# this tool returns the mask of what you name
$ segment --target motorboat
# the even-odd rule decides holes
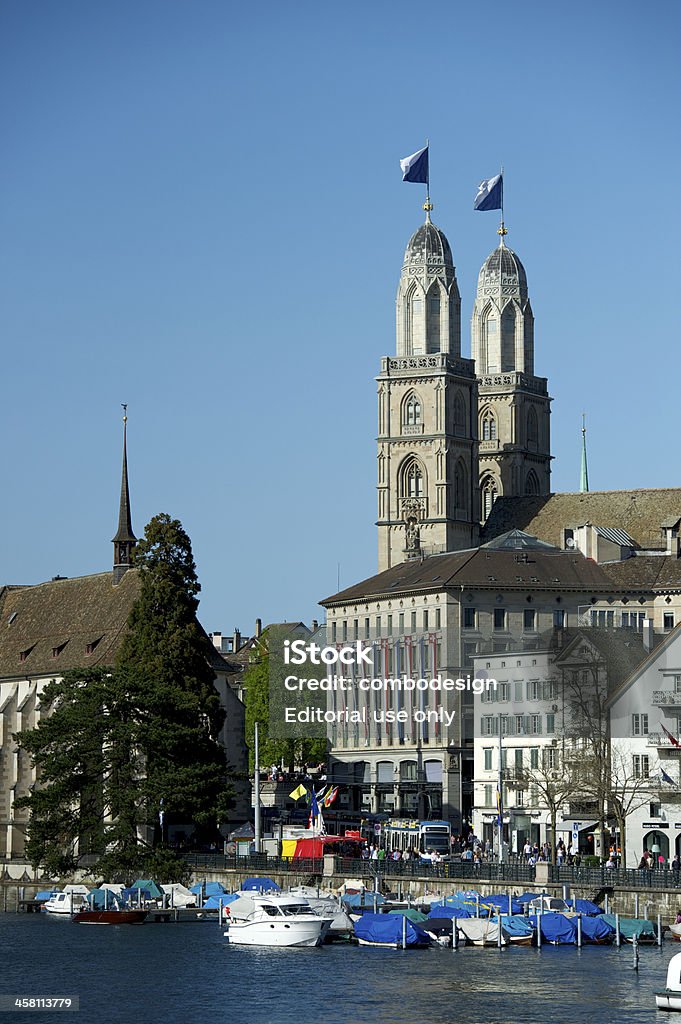
[[[459,930],[465,937],[467,943],[476,946],[490,946],[507,945],[508,940],[502,927],[500,936],[498,921],[490,918],[468,918],[456,920]]]
[[[285,947],[307,947],[321,944],[329,931],[332,918],[317,916],[305,897],[272,893],[258,893],[254,891],[242,894],[227,906],[229,925],[224,934],[231,944]]]
[[[84,886],[67,886],[64,891],[56,892],[46,901],[43,903],[42,910],[50,915],[69,916],[82,909],[87,909],[87,899],[88,889]]]
[[[563,899],[546,895],[541,895],[531,900],[527,905],[530,914],[543,913],[556,913],[569,914],[574,913],[573,909]]]
[[[667,972],[666,987],[664,990],[655,992],[656,1005],[658,1009],[674,1011],[681,1011],[681,953],[677,953],[671,959],[668,965]]]
[[[104,925],[142,924],[146,918],[148,911],[141,909],[120,908],[116,906],[109,910],[86,909],[75,912],[72,916],[72,921],[79,924]]]
[[[425,930],[425,926],[414,922],[404,915],[398,914],[383,914],[365,913],[355,924],[355,939],[361,945],[388,948],[420,948],[432,945],[433,937]]]

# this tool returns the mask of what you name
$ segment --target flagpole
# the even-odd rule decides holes
[[[498,780],[497,820],[498,822],[498,864],[503,863],[503,815],[502,782],[503,777],[502,766],[502,716],[499,712],[499,721]]]
[[[497,233],[500,235],[500,246],[503,247],[504,243],[504,237],[507,233],[504,221],[504,186],[503,179],[504,169],[503,171],[503,164],[500,171],[501,179],[501,223]]]
[[[260,853],[261,843],[260,793],[260,776],[259,753],[259,723],[255,721],[254,752],[254,759],[255,763],[254,780],[254,842],[256,854]]]
[[[423,207],[426,213],[426,222],[430,222],[430,213],[433,208],[430,198],[430,165],[429,142],[429,138],[426,139],[427,159],[427,176],[426,184],[427,190],[426,201]]]

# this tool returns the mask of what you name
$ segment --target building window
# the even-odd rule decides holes
[[[649,815],[653,818],[657,818],[661,816],[661,804],[658,802],[651,802],[649,806]]]
[[[417,628],[416,623],[416,611],[412,611],[411,614],[411,629],[412,633],[415,633]]]
[[[404,634],[404,624],[405,626],[404,617],[404,613],[399,613],[398,620],[398,630],[400,634]]]
[[[554,747],[545,747],[542,754],[543,766],[546,769],[553,770],[557,768],[557,749]]]
[[[515,702],[522,702],[523,698],[523,685],[522,681],[516,681],[514,684],[514,698]]]
[[[348,638],[347,620],[343,620],[342,625],[342,640],[347,642]]]
[[[643,713],[641,714],[632,714],[632,735],[636,736],[648,735],[648,713]]]
[[[633,777],[636,779],[645,779],[649,778],[649,755],[633,755],[632,761],[633,765]]]
[[[539,766],[539,748],[530,748],[530,767],[533,769],[537,769]]]
[[[527,700],[538,700],[540,695],[540,684],[538,680],[527,681]]]
[[[392,636],[392,615],[388,613],[387,620],[387,634],[388,636]]]
[[[378,638],[381,634],[381,617],[379,614],[375,619],[375,634]]]
[[[663,627],[665,631],[671,631],[674,627],[674,612],[665,612],[663,616]]]
[[[424,609],[423,614],[423,631],[427,631],[429,627],[429,616],[428,609]]]
[[[481,732],[483,736],[496,735],[497,731],[497,720],[496,716],[483,716],[481,720]]]
[[[566,612],[561,609],[556,609],[553,613],[553,622],[554,628],[559,629],[565,628],[567,624],[566,619]]]
[[[463,628],[468,629],[476,629],[476,620],[477,616],[476,609],[471,607],[465,607],[463,610]]]
[[[499,682],[497,689],[497,699],[502,702],[507,702],[510,698],[510,686],[508,682]]]
[[[536,631],[536,611],[533,609],[525,609],[523,613],[523,627],[525,631]]]
[[[494,629],[498,631],[506,629],[506,610],[502,608],[495,608],[493,617]]]
[[[482,508],[482,517],[485,522],[490,514],[494,503],[498,495],[497,487],[492,477],[486,475],[481,482]]]
[[[405,406],[405,423],[409,426],[417,426],[421,424],[421,404],[413,393],[408,399]]]
[[[546,731],[549,735],[555,733],[555,714],[551,713],[546,714]]]
[[[492,771],[492,748],[484,748],[484,771]]]
[[[483,415],[481,425],[481,434],[482,440],[497,440],[497,426],[496,419],[491,411],[487,410]]]
[[[365,640],[370,638],[370,618],[366,617],[364,621]]]
[[[523,748],[516,748],[514,754],[514,766],[516,770],[522,770],[523,766]]]
[[[334,621],[331,626],[332,642],[336,643],[337,637],[337,623]]]
[[[441,609],[437,608],[435,612],[435,629],[440,631],[441,627]]]
[[[529,716],[530,724],[530,733],[534,735],[540,735],[542,730],[541,729],[541,715],[537,714],[533,714]]]
[[[484,795],[484,807],[493,807],[493,789],[492,785],[486,785],[483,787]]]

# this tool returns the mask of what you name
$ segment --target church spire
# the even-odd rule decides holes
[[[122,473],[118,528],[113,540],[114,548],[114,564],[113,568],[114,584],[118,584],[126,571],[130,568],[132,551],[136,542],[136,538],[132,530],[127,465],[127,404],[121,404],[124,411],[123,422],[123,450]]]
[[[588,472],[587,461],[585,415],[583,414],[582,437],[581,469],[580,476],[580,493],[584,493],[589,492]]]

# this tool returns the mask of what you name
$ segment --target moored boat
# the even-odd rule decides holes
[[[66,886],[64,891],[54,893],[52,897],[43,903],[42,910],[49,914],[58,916],[69,917],[77,911],[87,908],[86,898],[89,890],[84,886]]]
[[[307,900],[301,896],[290,896],[277,893],[258,893],[253,891],[238,898],[228,905],[229,925],[225,936],[231,944],[288,947],[307,947],[319,945],[324,939],[331,925],[331,917],[321,917],[314,913]]]
[[[416,948],[428,946],[433,942],[432,937],[425,931],[424,926],[411,921],[406,915],[396,914],[384,914],[364,913],[355,924],[355,938],[360,945],[394,948]]]
[[[671,959],[668,965],[667,972],[667,984],[664,990],[655,992],[656,1007],[659,1009],[681,1012],[681,953],[677,953]]]
[[[72,917],[73,922],[80,924],[103,925],[142,924],[147,916],[147,910],[137,909],[116,908],[106,910],[88,909],[75,912]]]

